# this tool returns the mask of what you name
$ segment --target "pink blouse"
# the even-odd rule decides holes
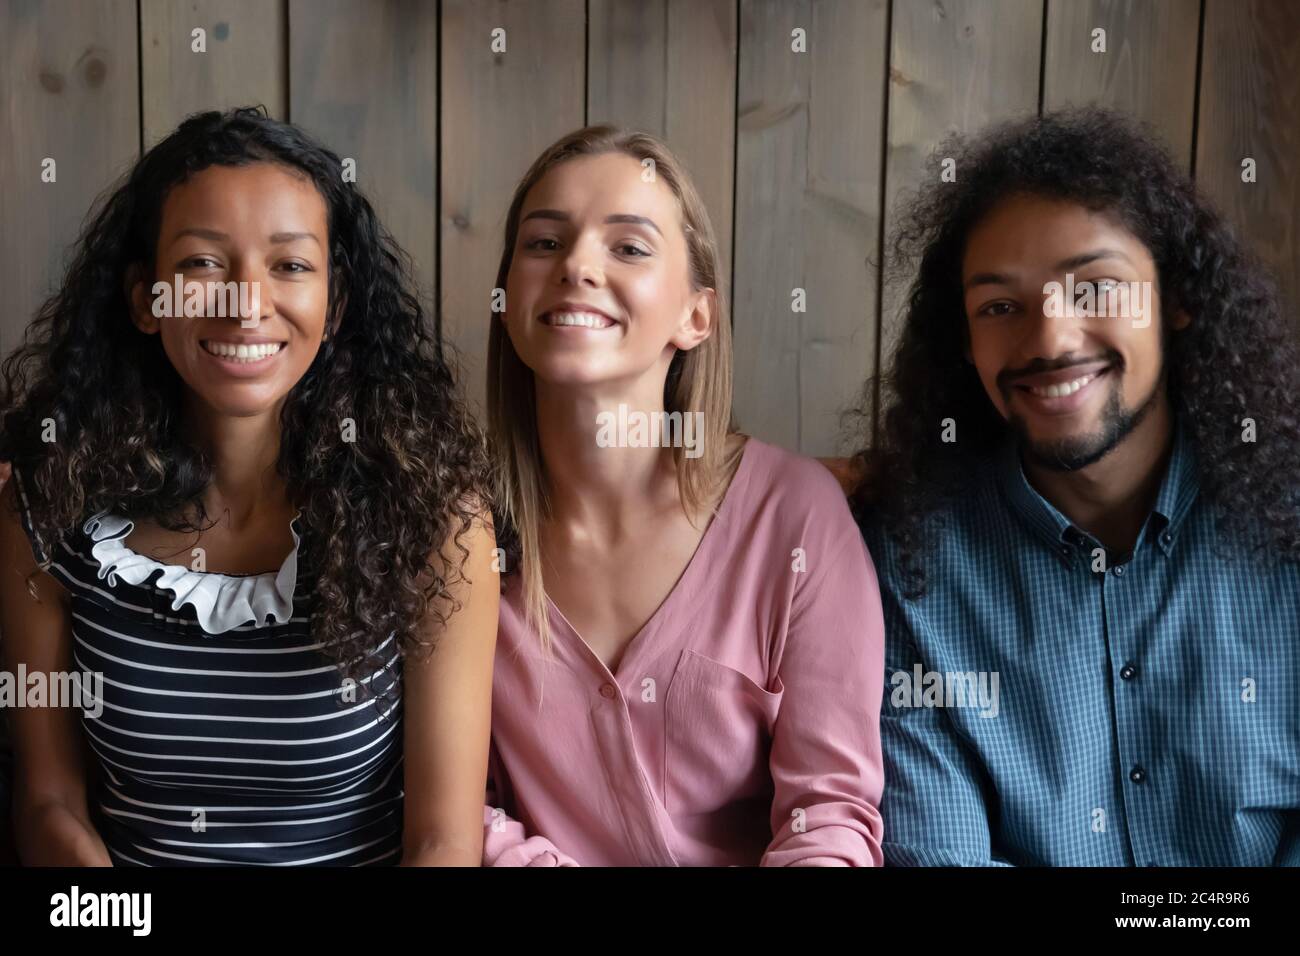
[[[613,675],[549,601],[554,658],[543,659],[539,637],[525,625],[518,575],[510,575],[502,600],[494,679],[490,776],[485,812],[485,866],[618,865],[711,866],[738,865],[881,865],[882,822],[878,809],[883,779],[878,720],[883,684],[883,621],[875,571],[837,481],[820,464],[751,438],[718,512],[673,591],[629,644]]]

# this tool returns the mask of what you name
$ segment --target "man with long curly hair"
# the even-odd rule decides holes
[[[940,148],[935,158],[955,161],[956,180],[922,188],[906,213],[894,247],[896,267],[914,270],[897,351],[878,384],[884,417],[854,503],[881,578],[887,634],[882,730],[886,862],[903,865],[1300,865],[1300,374],[1295,335],[1271,282],[1144,127],[1091,108],[1022,120]]]

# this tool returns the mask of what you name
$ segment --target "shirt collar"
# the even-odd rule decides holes
[[[1181,420],[1176,421],[1169,464],[1152,510],[1158,526],[1153,526],[1150,518],[1139,539],[1138,546],[1148,533],[1158,534],[1157,545],[1167,554],[1175,543],[1179,528],[1199,493],[1199,483],[1195,448],[1186,426]],[[1026,477],[1021,463],[1019,442],[1013,432],[1009,431],[997,455],[997,471],[1003,491],[1013,510],[1026,520],[1032,529],[1056,549],[1077,543],[1084,533],[1073,525],[1070,520],[1035,490]]]
[[[1170,537],[1176,534],[1198,495],[1200,486],[1198,465],[1195,447],[1188,428],[1180,419],[1176,424],[1172,451],[1169,466],[1153,509],[1165,519],[1165,530]]]

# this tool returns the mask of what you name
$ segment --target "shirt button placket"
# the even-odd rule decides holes
[[[1139,673],[1138,667],[1127,655],[1123,647],[1132,637],[1114,616],[1124,605],[1122,599],[1116,603],[1116,590],[1125,579],[1127,564],[1117,564],[1107,568],[1098,576],[1103,585],[1103,600],[1106,611],[1106,629],[1112,644],[1111,651],[1123,663],[1114,674],[1131,689],[1121,693],[1117,687],[1113,689],[1115,716],[1121,736],[1119,756],[1131,762],[1125,774],[1129,787],[1135,791],[1124,799],[1127,808],[1126,819],[1130,845],[1135,861],[1140,861],[1150,853],[1149,836],[1143,829],[1148,823],[1151,808],[1148,804],[1148,772],[1124,740],[1141,741],[1144,737],[1133,725],[1137,698],[1130,696],[1138,691],[1134,683]]]
[[[597,706],[593,711],[601,750],[614,786],[614,797],[630,847],[642,866],[675,866],[677,862],[659,825],[653,799],[641,768],[637,761],[632,729],[625,706]],[[600,684],[597,692],[602,701],[622,703],[621,691],[616,684],[606,681]]]

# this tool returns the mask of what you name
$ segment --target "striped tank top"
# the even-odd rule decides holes
[[[22,521],[36,557],[70,593],[74,667],[95,697],[81,696],[81,728],[98,765],[89,775],[91,814],[115,865],[392,865],[400,860],[403,798],[400,660],[391,635],[383,650],[386,668],[358,682],[370,684],[378,697],[349,685],[310,635],[311,586],[299,576],[299,514],[291,525],[295,547],[277,573],[240,576],[195,571],[154,561],[124,547],[133,523],[108,513],[97,514],[46,547],[31,526],[26,488],[14,469]]]

